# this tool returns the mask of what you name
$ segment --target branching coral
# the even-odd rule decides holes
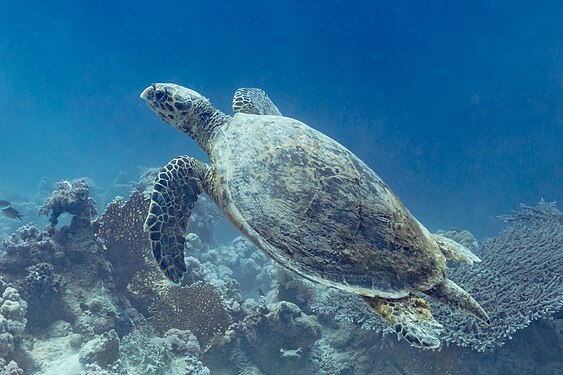
[[[159,331],[164,332],[173,328],[192,331],[202,344],[206,344],[215,334],[223,334],[232,322],[231,317],[226,308],[223,299],[218,290],[215,286],[203,283],[197,283],[189,286],[171,287],[161,294],[153,304],[150,309],[151,313],[151,319],[154,325]]]
[[[375,315],[372,309],[362,299],[355,295],[336,290],[328,289],[320,290],[316,286],[317,293],[312,304],[312,309],[319,317],[329,323],[333,319],[337,321],[350,322],[358,325],[363,329],[368,330],[372,330],[379,334],[382,334],[394,332],[380,317]]]
[[[542,201],[535,207],[522,206],[521,211],[501,218],[513,225],[497,237],[484,242],[478,254],[482,260],[481,267],[462,267],[452,270],[450,277],[458,281],[461,286],[472,291],[473,296],[480,302],[491,318],[491,326],[477,325],[473,320],[453,311],[441,309],[439,318],[446,328],[445,341],[471,347],[478,350],[487,350],[503,344],[515,331],[526,327],[535,319],[549,318],[563,306],[563,214],[556,209],[554,203],[546,203]]]
[[[515,331],[526,327],[535,319],[548,318],[563,307],[563,214],[557,210],[553,204],[541,201],[536,207],[522,206],[521,211],[512,215],[500,217],[513,225],[498,236],[484,242],[478,252],[483,263],[473,267],[459,267],[451,269],[448,276],[472,294],[481,304],[490,316],[491,325],[486,327],[473,319],[440,303],[433,303],[432,308],[437,320],[445,326],[444,341],[470,347],[479,351],[489,350],[503,345]],[[381,332],[385,330],[385,326],[373,314],[364,303],[353,296],[332,291],[323,295],[314,305],[315,310],[321,314],[333,316],[337,319],[354,321],[366,329],[371,329]]]
[[[65,212],[73,215],[72,226],[88,223],[93,216],[97,213],[94,200],[89,197],[90,187],[88,183],[82,179],[72,181],[62,181],[57,183],[56,189],[45,201],[39,212],[41,215],[48,216],[50,211],[52,213],[49,220],[52,225],[57,225],[59,216]]]

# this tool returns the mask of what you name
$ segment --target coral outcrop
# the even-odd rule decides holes
[[[308,365],[307,360],[309,356],[310,346],[321,337],[321,326],[315,317],[304,314],[297,305],[284,301],[267,305],[265,310],[258,310],[244,318],[243,323],[245,327],[242,343],[242,347],[246,354],[255,365],[266,373],[279,374],[295,373],[297,371],[303,371]],[[276,369],[272,368],[271,363],[276,363]]]
[[[57,225],[59,217],[62,213],[67,213],[73,216],[71,226],[78,226],[88,224],[90,220],[97,212],[95,202],[89,195],[90,187],[88,183],[83,179],[72,181],[62,181],[57,184],[56,189],[46,200],[38,213],[47,216],[50,214],[49,222],[53,225]]]
[[[19,293],[15,288],[8,286],[3,291],[0,300],[0,357],[9,358],[17,345],[22,338],[27,321],[26,317],[27,309],[27,303],[21,298]]]
[[[79,353],[79,362],[86,364],[91,364],[95,363],[103,367],[105,367],[116,362],[119,358],[119,347],[120,341],[116,331],[112,329],[112,330],[105,332],[84,344]]]

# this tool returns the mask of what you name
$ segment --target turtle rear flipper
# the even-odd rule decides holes
[[[154,185],[148,214],[143,228],[149,233],[152,252],[157,263],[168,279],[178,284],[186,270],[184,259],[184,246],[188,221],[192,209],[199,196],[204,190],[206,175],[209,170],[209,166],[191,157],[181,156],[172,160],[159,172]]]
[[[445,279],[442,283],[436,285],[432,288],[423,292],[428,295],[450,306],[461,309],[465,312],[474,316],[484,322],[490,325],[490,320],[487,314],[479,304],[469,293],[449,279]]]
[[[440,345],[440,341],[439,337],[444,327],[434,319],[430,311],[429,305],[424,299],[412,296],[396,299],[388,299],[376,297],[364,297],[367,303],[393,328],[398,335],[415,347],[429,349],[437,349]]]
[[[459,261],[466,263],[470,265],[481,262],[481,259],[474,254],[468,249],[466,247],[451,239],[437,234],[430,234],[432,238],[438,245],[440,250],[444,256],[448,259]]]
[[[268,115],[283,116],[279,110],[263,90],[256,88],[240,88],[235,92],[232,103],[233,111],[236,113],[241,113],[263,115]]]

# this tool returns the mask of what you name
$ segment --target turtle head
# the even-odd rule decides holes
[[[175,128],[187,134],[194,139],[207,151],[210,149],[209,140],[216,129],[226,122],[229,117],[214,107],[209,100],[194,90],[170,83],[155,83],[145,89],[140,96],[157,115],[163,120],[171,125]]]

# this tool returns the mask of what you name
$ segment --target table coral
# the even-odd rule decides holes
[[[513,225],[496,237],[485,241],[477,254],[482,260],[482,265],[473,268],[459,267],[451,271],[451,278],[459,281],[461,286],[470,290],[490,316],[491,323],[488,327],[477,324],[469,318],[452,311],[441,309],[438,317],[447,329],[444,340],[483,351],[503,345],[515,331],[527,327],[533,320],[549,318],[563,307],[563,214],[555,208],[554,204],[541,201],[536,207],[523,206],[519,212],[501,218]]]

